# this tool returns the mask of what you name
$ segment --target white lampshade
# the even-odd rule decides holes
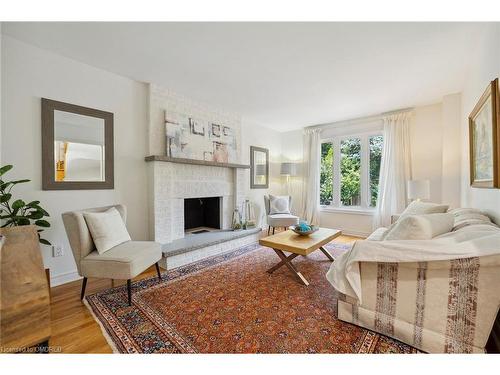
[[[287,162],[283,162],[282,164],[281,162],[280,174],[284,176],[296,176],[297,174],[297,172],[296,163]]]
[[[430,199],[430,180],[408,180],[408,198],[414,200],[426,200]]]

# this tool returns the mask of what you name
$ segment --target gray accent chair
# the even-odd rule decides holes
[[[268,195],[264,195],[264,200],[268,226],[268,235],[271,235],[271,227],[273,235],[275,232],[275,228],[284,227],[282,228],[287,228],[290,226],[299,224],[299,217],[291,214],[270,214],[270,199]],[[292,201],[292,197],[289,195],[289,207],[291,208]]]
[[[102,254],[98,253],[83,215],[84,212],[103,212],[112,207],[116,208],[120,214],[124,222],[126,222],[126,208],[123,204],[103,207],[93,208],[63,213],[62,218],[79,274],[83,279],[81,294],[81,299],[84,299],[87,278],[103,278],[127,280],[128,300],[130,306],[132,301],[131,280],[151,266],[155,264],[158,277],[161,281],[161,274],[158,263],[162,256],[161,244],[151,241],[128,241],[116,246]]]

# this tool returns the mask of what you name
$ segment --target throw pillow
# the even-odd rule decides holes
[[[418,215],[425,214],[442,213],[446,213],[449,206],[447,205],[418,201],[412,201],[405,210],[401,213],[401,217],[407,215]]]
[[[290,214],[290,197],[288,196],[277,196],[269,195],[270,205],[270,214]]]
[[[114,207],[113,207],[104,212],[84,212],[83,215],[87,224],[98,253],[101,254],[120,244],[132,240],[128,232],[120,214]]]
[[[461,229],[467,226],[480,224],[491,225],[496,225],[491,222],[491,219],[487,216],[480,210],[472,208],[455,208],[447,212],[454,215],[454,224],[453,231]]]
[[[452,214],[446,213],[437,213],[435,214],[413,215],[407,215],[401,218],[386,231],[383,236],[383,240],[428,240],[442,234],[450,232],[452,230],[454,222],[454,218]]]

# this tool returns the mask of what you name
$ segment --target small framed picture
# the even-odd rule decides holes
[[[189,123],[191,130],[192,134],[200,135],[204,136],[205,134],[205,128],[203,124],[195,119],[190,117],[189,119]]]
[[[213,153],[208,151],[204,151],[203,155],[204,157],[204,161],[213,161]]]
[[[215,137],[220,137],[221,135],[221,125],[213,123],[211,125],[212,135]]]
[[[479,188],[500,188],[500,124],[500,111],[498,85],[498,78],[491,82],[481,97],[471,113],[469,117],[470,180],[471,186]]]
[[[227,144],[220,142],[214,141],[213,144],[213,161],[219,162],[222,163],[228,163],[228,151]]]
[[[232,136],[233,134],[233,132],[231,128],[226,126],[223,126],[223,135],[226,136]]]

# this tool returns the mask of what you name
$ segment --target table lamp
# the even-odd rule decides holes
[[[407,188],[408,192],[408,198],[411,200],[415,200],[417,201],[430,199],[430,180],[409,180]]]

